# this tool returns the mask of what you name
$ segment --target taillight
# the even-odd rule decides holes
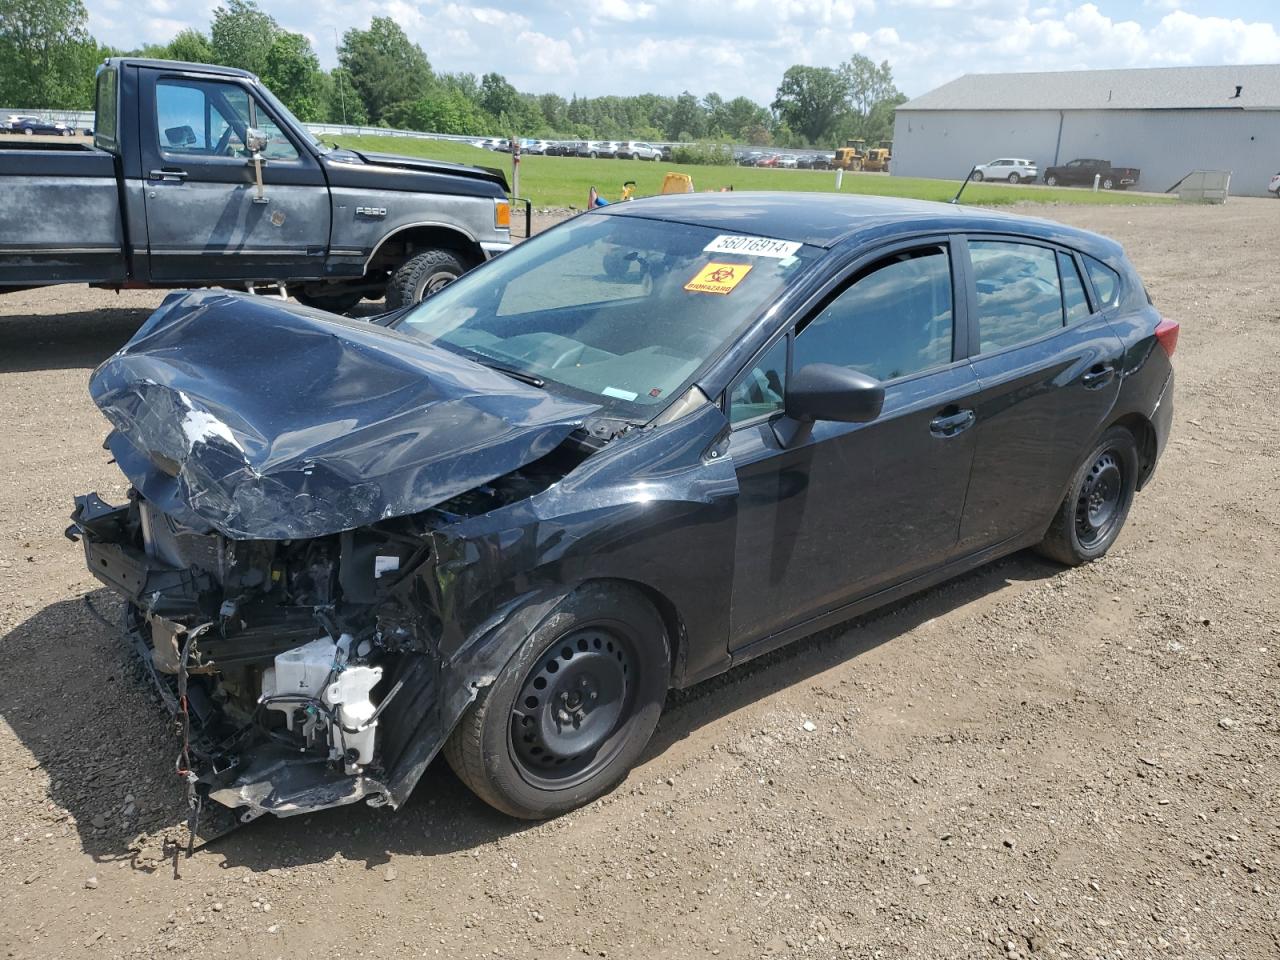
[[[509,229],[511,213],[509,200],[504,199],[495,199],[495,227],[499,229]]]
[[[1173,357],[1178,341],[1180,326],[1177,322],[1163,317],[1155,328],[1155,335],[1168,356]]]

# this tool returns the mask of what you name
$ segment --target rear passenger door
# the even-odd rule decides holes
[[[976,449],[959,543],[966,554],[1042,529],[1048,524],[1086,448],[1102,427],[1118,396],[1122,343],[1109,324],[1101,304],[1090,302],[1082,269],[1084,259],[1074,253],[1024,239],[973,237],[958,246],[969,263],[970,340],[974,346],[972,362],[981,387],[976,400]]]

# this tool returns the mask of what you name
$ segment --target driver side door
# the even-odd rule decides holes
[[[302,144],[297,143],[248,85],[233,78],[221,80],[148,71],[141,90],[140,123],[151,280],[168,284],[219,281],[280,281],[321,276],[330,232],[330,207],[327,183],[316,159]],[[246,128],[263,130],[269,140],[262,161],[263,196],[258,196],[254,164],[245,146]]]
[[[979,383],[967,358],[966,307],[948,242],[941,240],[897,248],[863,266],[746,367],[729,389],[730,451],[740,486],[731,615],[730,650],[758,643],[767,649],[772,635],[940,566],[955,554],[974,448],[972,401]],[[886,392],[881,415],[868,423],[816,422],[810,435],[787,445],[781,442],[787,380],[798,368],[817,362],[849,366],[881,381]]]

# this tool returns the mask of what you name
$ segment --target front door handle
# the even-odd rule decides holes
[[[189,175],[187,171],[177,168],[170,168],[166,168],[154,169],[149,172],[148,179],[154,181],[183,182]]]
[[[1085,388],[1095,389],[1106,385],[1115,377],[1115,366],[1110,364],[1097,364],[1081,377],[1081,383]]]
[[[971,427],[976,420],[975,412],[971,409],[958,410],[950,409],[955,412],[943,412],[930,421],[930,431],[935,437],[946,438],[954,436]]]

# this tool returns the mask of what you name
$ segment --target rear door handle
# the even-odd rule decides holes
[[[976,420],[976,415],[972,409],[967,409],[937,415],[930,423],[930,431],[935,437],[945,438],[955,436],[972,426]]]
[[[184,181],[189,175],[187,171],[177,168],[160,168],[149,171],[148,179],[154,181],[161,181],[180,182]]]
[[[1081,377],[1081,383],[1084,387],[1093,389],[1105,386],[1115,377],[1115,367],[1110,364],[1097,364]]]

